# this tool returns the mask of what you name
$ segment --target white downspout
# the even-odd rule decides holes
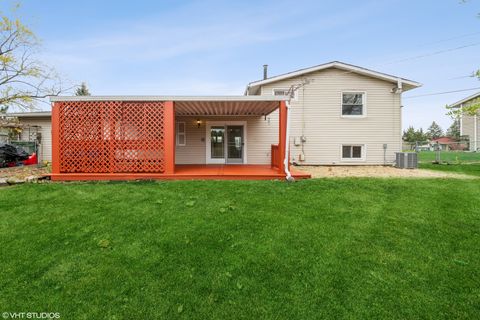
[[[285,173],[287,182],[288,181],[293,181],[295,180],[292,176],[290,172],[288,167],[289,163],[289,151],[290,123],[289,119],[290,115],[290,100],[286,101],[286,109],[287,113],[286,118],[286,127],[285,148],[284,169]]]
[[[460,125],[460,136],[463,136],[463,114],[465,113],[461,112],[460,115],[459,119]],[[463,104],[461,105],[460,106],[460,110],[464,109],[463,108]]]
[[[474,116],[474,148],[473,152],[474,151],[476,152],[478,148],[478,136],[477,132],[478,128],[477,115],[476,113]]]
[[[400,139],[399,140],[399,144],[400,148],[399,151],[402,152],[403,150],[403,141],[402,137],[403,123],[403,118],[402,101],[403,85],[402,81],[399,77],[397,80],[397,87],[399,92],[394,93],[394,94],[398,93],[399,113],[399,119],[400,125],[398,129],[397,134],[399,134]]]

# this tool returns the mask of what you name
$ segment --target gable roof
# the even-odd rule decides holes
[[[438,137],[440,138],[432,139],[431,142],[438,142],[440,144],[448,144],[457,142],[452,138],[450,137]]]
[[[448,106],[452,108],[458,107],[467,102],[476,98],[480,98],[480,92],[478,92],[474,94],[456,102],[450,105]]]
[[[383,73],[371,70],[361,67],[337,61],[333,61],[328,63],[323,64],[286,73],[262,80],[255,81],[248,84],[244,94],[255,94],[261,86],[267,84],[291,78],[317,71],[324,70],[330,68],[335,68],[348,71],[348,72],[355,73],[395,83],[401,82],[404,86],[404,90],[408,90],[419,87],[423,84],[414,81]]]

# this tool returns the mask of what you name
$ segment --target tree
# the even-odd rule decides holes
[[[77,96],[89,96],[91,95],[85,82],[82,82],[80,86],[76,89],[75,94]]]
[[[39,47],[39,43],[34,33],[17,18],[11,18],[0,12],[0,109],[4,111],[9,107],[14,106],[23,109],[32,109],[37,101],[52,95],[57,95],[63,92],[61,80],[55,71],[41,62],[35,59],[35,55],[38,51]],[[15,11],[11,13],[14,15]]]
[[[415,142],[416,132],[414,127],[412,126],[410,126],[406,129],[408,130],[404,130],[402,139],[406,142]]]
[[[428,138],[425,133],[424,133],[422,128],[416,129],[412,126],[409,126],[403,133],[403,138],[402,136],[403,141],[412,143],[419,142],[424,142],[429,139]]]
[[[441,127],[440,127],[434,120],[428,129],[426,134],[429,139],[436,139],[443,136],[443,131]]]
[[[420,142],[424,142],[428,140],[428,135],[425,133],[424,133],[422,128],[419,128],[415,133],[415,141]]]
[[[459,119],[455,119],[451,125],[448,129],[446,133],[447,136],[455,139],[459,139],[460,137],[460,124]]]
[[[458,118],[464,114],[472,116],[477,114],[480,109],[480,97],[470,101],[466,104],[459,107],[457,107],[453,108],[447,105],[446,107],[448,111],[446,115],[449,115],[454,119]],[[480,69],[478,69],[474,71],[473,72],[471,76],[480,80]],[[459,0],[461,1],[459,2],[464,4],[470,1],[468,0]],[[480,18],[480,13],[478,13],[476,17]]]

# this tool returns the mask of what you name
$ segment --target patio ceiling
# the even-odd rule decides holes
[[[175,112],[177,116],[259,116],[268,115],[279,107],[279,101],[175,101]]]

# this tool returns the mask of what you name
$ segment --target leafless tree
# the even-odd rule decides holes
[[[0,111],[5,111],[10,107],[16,107],[22,110],[31,109],[35,109],[35,102],[52,95],[60,95],[65,89],[59,76],[54,69],[47,66],[36,58],[39,48],[39,42],[33,32],[17,18],[10,18],[2,14],[0,17]]]

